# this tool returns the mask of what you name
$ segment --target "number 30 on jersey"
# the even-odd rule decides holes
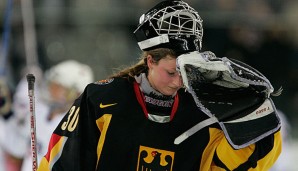
[[[62,130],[66,130],[66,129],[70,132],[74,131],[74,130],[76,127],[78,123],[79,117],[79,115],[80,107],[72,106],[69,112],[68,116],[67,121],[62,124],[61,128]]]

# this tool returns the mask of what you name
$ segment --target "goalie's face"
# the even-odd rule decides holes
[[[175,95],[178,90],[182,87],[182,81],[181,77],[177,71],[176,68],[176,58],[173,57],[169,55],[157,61],[154,60],[151,55],[147,55],[148,74],[148,78],[149,82],[154,89],[165,95]]]

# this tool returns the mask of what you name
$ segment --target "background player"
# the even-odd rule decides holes
[[[90,67],[84,64],[74,60],[66,60],[50,68],[44,75],[44,80],[36,80],[41,84],[36,84],[35,97],[36,119],[37,135],[37,144],[38,160],[46,153],[48,144],[51,134],[67,111],[74,99],[83,92],[85,86],[89,83],[93,82],[93,73]],[[6,142],[4,148],[7,153],[7,160],[10,161],[10,166],[8,166],[8,170],[32,171],[32,159],[30,135],[30,120],[28,96],[28,85],[25,77],[20,82],[17,87],[13,102],[14,116],[8,123],[6,128],[9,133],[6,137]]]

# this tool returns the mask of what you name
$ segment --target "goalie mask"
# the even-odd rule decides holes
[[[182,1],[176,0],[172,1],[168,0],[169,1],[164,1],[158,4],[140,17],[139,25],[134,32],[139,46],[141,50],[146,51],[158,48],[167,48],[171,49],[175,51],[177,56],[184,53],[192,51],[197,51],[201,49],[202,39],[203,34],[202,21],[196,10],[195,10],[186,3]]]

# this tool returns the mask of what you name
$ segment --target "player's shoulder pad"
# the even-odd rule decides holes
[[[115,86],[119,87],[120,86],[128,83],[126,79],[118,77],[114,78],[110,78],[102,80],[97,81],[92,84],[98,86],[103,87],[108,87]]]
[[[96,90],[97,92],[98,90],[105,91],[115,91],[117,92],[128,87],[126,86],[129,85],[128,81],[126,79],[122,78],[112,78],[110,79],[109,79],[97,81],[88,85],[87,87],[88,91]]]
[[[114,80],[114,78],[108,78],[110,79],[99,80],[95,82],[94,83],[94,84],[99,85],[106,85],[112,83]]]

